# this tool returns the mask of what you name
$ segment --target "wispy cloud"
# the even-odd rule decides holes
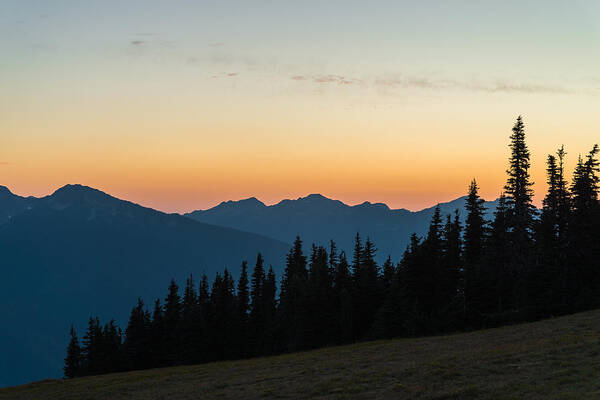
[[[135,46],[139,46],[145,44],[145,41],[141,40],[134,40],[130,41],[130,44]]]
[[[568,94],[576,92],[572,89],[560,86],[547,85],[535,84],[516,84],[502,83],[498,83],[490,86],[479,86],[475,87],[475,90],[479,90],[491,92],[504,92],[511,93],[509,92],[524,93],[559,93]]]
[[[451,80],[432,80],[431,78],[419,77],[390,77],[384,76],[382,77],[378,77],[374,79],[374,84],[377,86],[381,86],[391,88],[408,88],[431,89],[445,89],[458,86],[456,82]]]
[[[8,165],[12,165],[12,163],[11,162],[1,161],[0,160],[0,165],[4,166]]]
[[[471,82],[448,79],[440,79],[424,77],[379,77],[374,80],[376,85],[391,88],[412,88],[434,90],[445,90],[454,89],[470,91],[496,93],[524,93],[535,94],[539,93],[552,94],[569,94],[577,92],[574,89],[562,86],[532,83],[513,83],[501,81],[487,82]]]
[[[231,78],[235,77],[239,75],[237,72],[222,72],[216,75],[212,75],[212,78]]]
[[[360,79],[347,77],[348,76],[336,75],[329,74],[327,75],[295,75],[290,78],[297,81],[310,81],[315,83],[326,84],[330,83],[342,85],[346,85],[357,84],[362,82]]]

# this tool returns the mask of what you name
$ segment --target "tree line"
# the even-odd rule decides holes
[[[507,184],[490,221],[485,219],[486,211],[475,179],[469,184],[464,227],[457,211],[444,217],[437,206],[424,238],[413,234],[400,262],[394,263],[389,257],[381,267],[376,261],[376,245],[368,238],[364,241],[357,233],[353,252],[348,257],[332,240],[328,248],[313,245],[307,255],[298,236],[287,256],[278,296],[277,279],[272,268],[266,269],[260,252],[250,272],[248,262],[243,262],[237,284],[227,268],[210,283],[204,274],[197,285],[191,275],[181,292],[175,281],[171,281],[165,300],[156,299],[151,313],[140,298],[131,312],[125,332],[120,331],[113,320],[103,325],[97,317],[91,317],[81,343],[73,327],[64,366],[65,377],[74,377],[112,372],[261,356],[379,338],[425,335],[476,329],[576,312],[600,306],[600,205],[598,199],[599,148],[596,144],[586,156],[579,157],[570,184],[565,177],[564,164],[566,153],[563,147],[547,157],[547,191],[541,211],[532,205],[533,194],[530,173],[530,154],[526,144],[523,120],[519,116],[512,130]]]

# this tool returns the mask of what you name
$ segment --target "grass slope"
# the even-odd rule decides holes
[[[357,398],[368,399],[383,398],[398,399],[583,399],[600,398],[600,310],[538,322],[468,333],[436,337],[369,342],[265,358],[131,372],[69,380],[51,380],[0,390],[0,399],[90,399],[193,399],[220,398],[237,399],[282,398]]]

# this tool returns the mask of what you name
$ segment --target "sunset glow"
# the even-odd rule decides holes
[[[578,157],[600,140],[600,53],[588,51],[600,43],[600,3],[591,1],[485,5],[454,1],[452,7],[412,2],[299,2],[295,5],[276,2],[184,2],[172,7],[166,2],[98,2],[93,6],[77,2],[7,2],[0,6],[2,59],[0,72],[0,183],[19,195],[47,195],[66,183],[81,183],[147,206],[176,213],[213,206],[224,200],[256,197],[268,204],[317,192],[348,203],[383,202],[394,208],[419,209],[462,196],[473,176],[479,181],[483,198],[497,198],[505,181],[510,129],[519,113],[524,116],[538,206],[545,189],[545,156],[564,144],[567,151],[567,169],[571,171]]]

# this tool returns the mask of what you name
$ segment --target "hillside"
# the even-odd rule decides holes
[[[600,398],[600,310],[538,322],[447,336],[370,342],[266,358],[141,371],[69,380],[50,380],[12,388],[0,389],[0,398],[13,400],[40,399],[66,400],[73,399],[185,399],[208,398],[250,399],[271,398],[342,398],[471,399],[585,399]]]
[[[238,229],[263,235],[286,242],[292,242],[298,234],[306,244],[329,245],[329,240],[334,239],[340,248],[351,254],[354,244],[355,233],[359,232],[363,238],[370,237],[378,248],[378,260],[382,263],[389,254],[395,261],[401,258],[412,233],[422,236],[426,233],[435,207],[428,208],[415,212],[404,209],[390,209],[386,204],[365,202],[361,204],[350,206],[338,200],[330,199],[319,194],[313,194],[294,200],[284,200],[276,204],[268,206],[255,198],[237,201],[227,201],[207,210],[198,210],[184,215],[198,221]],[[462,197],[439,205],[442,215],[451,214],[458,209],[463,219],[466,215],[466,197]],[[489,218],[496,207],[497,201],[485,203]]]
[[[0,320],[7,322],[0,331],[0,387],[51,377],[60,377],[70,323],[83,332],[91,313],[105,319],[115,318],[123,326],[139,295],[149,304],[158,296],[164,298],[170,278],[175,278],[181,286],[192,272],[198,281],[203,272],[211,279],[226,266],[236,277],[243,259],[254,262],[258,251],[262,251],[268,266],[272,263],[279,276],[289,244],[247,232],[200,223],[176,214],[167,214],[112,197],[98,190],[78,185],[69,185],[44,198],[24,198],[4,193],[11,201],[10,217],[0,224],[0,264],[2,271],[0,283],[3,305],[0,309]]]

